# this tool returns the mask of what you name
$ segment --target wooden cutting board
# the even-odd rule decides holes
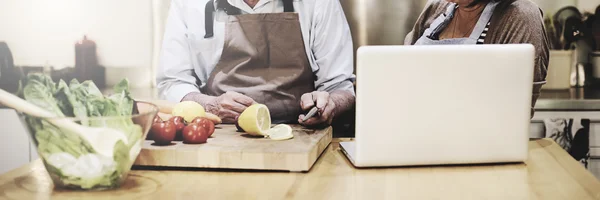
[[[318,130],[308,129],[298,125],[292,125],[294,137],[293,139],[281,141],[276,141],[264,138],[257,138],[237,131],[234,125],[217,125],[214,134],[208,139],[207,143],[201,144],[184,144],[181,142],[174,142],[168,146],[155,146],[153,141],[146,140],[142,149],[134,165],[139,166],[183,167],[204,168],[243,169],[264,170],[308,171],[332,140],[332,127]]]

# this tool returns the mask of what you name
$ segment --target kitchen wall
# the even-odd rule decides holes
[[[0,41],[6,41],[13,54],[15,65],[20,66],[38,66],[49,65],[57,68],[70,67],[74,65],[74,44],[85,34],[97,43],[98,58],[101,65],[114,69],[123,68],[139,74],[132,74],[131,78],[135,79],[134,84],[141,86],[149,86],[151,65],[153,52],[152,1],[93,0],[0,0]],[[109,77],[118,78],[123,74],[112,70],[108,70]],[[139,75],[142,70],[149,72]]]
[[[577,2],[577,7],[585,11],[592,13],[594,13],[596,9],[600,4],[600,0],[580,0],[578,1]]]

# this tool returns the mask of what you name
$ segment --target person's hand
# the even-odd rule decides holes
[[[303,114],[300,115],[298,121],[301,124],[307,126],[312,126],[329,125],[331,124],[335,114],[335,109],[336,105],[334,101],[330,98],[330,94],[328,92],[318,91],[313,92],[304,94],[301,97],[300,105],[302,110],[306,111],[310,110],[313,106],[317,106],[318,110],[317,114],[303,122],[302,120],[305,115]]]
[[[237,117],[248,107],[256,103],[252,98],[236,92],[229,91],[217,97],[212,97],[206,104],[206,111],[214,114],[218,116],[222,119],[224,123],[234,123]]]

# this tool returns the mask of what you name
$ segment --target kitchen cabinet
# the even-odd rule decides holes
[[[590,153],[590,159],[587,166],[588,170],[597,177],[600,178],[600,112],[590,111],[586,112],[582,111],[544,111],[540,112],[536,112],[536,114],[532,120],[530,132],[530,138],[542,138],[546,137],[545,126],[543,120],[546,119],[558,119],[556,118],[565,119],[590,119],[589,141]]]
[[[6,109],[0,108],[0,125],[1,129],[0,140],[0,174],[4,173],[26,164],[37,158],[37,154],[31,151],[35,149],[26,130],[15,111],[11,109]]]
[[[588,165],[588,170],[593,173],[596,177],[600,178],[600,89],[586,88],[573,88],[565,90],[543,90],[535,108],[536,112],[531,124],[530,135],[531,138],[541,138],[546,136],[543,119],[554,119],[558,118],[565,119],[590,119],[590,125],[589,136],[590,158]]]

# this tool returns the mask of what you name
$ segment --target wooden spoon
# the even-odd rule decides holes
[[[43,109],[1,89],[0,90],[0,103],[23,113],[33,116],[43,118],[47,121],[53,124],[62,130],[72,132],[78,134],[83,139],[87,141],[98,154],[112,158],[114,154],[114,146],[120,139],[126,144],[128,144],[128,140],[124,133],[118,130],[106,127],[99,128],[83,126],[72,121],[72,120],[65,118],[61,118],[54,114]]]

